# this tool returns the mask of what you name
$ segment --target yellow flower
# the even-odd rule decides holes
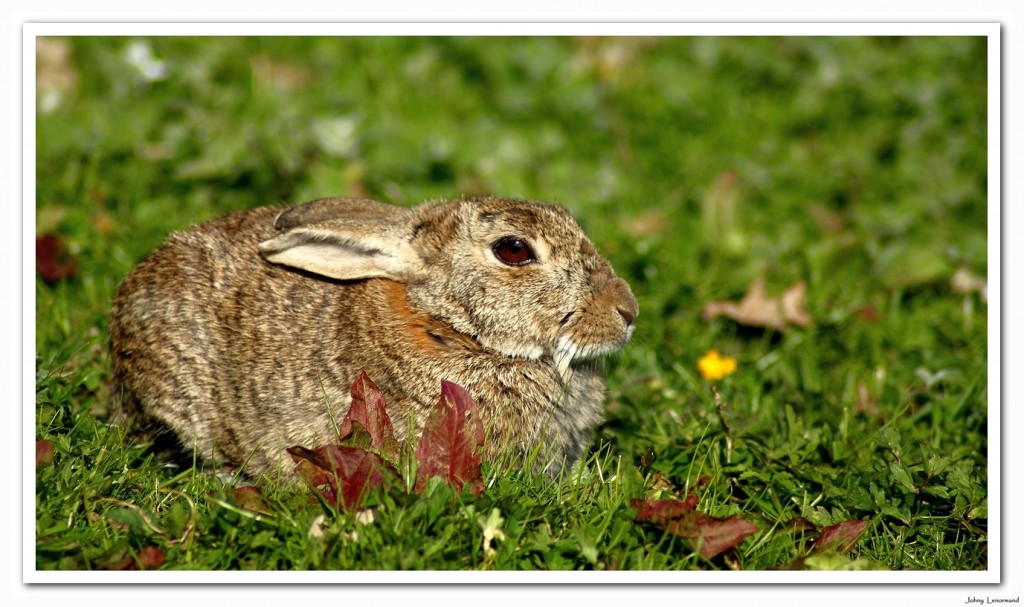
[[[706,380],[719,380],[735,372],[737,367],[735,358],[727,356],[723,358],[716,349],[712,349],[699,359],[697,364],[700,375]]]

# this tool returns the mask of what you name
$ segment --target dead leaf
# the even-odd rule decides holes
[[[692,493],[686,500],[679,500],[671,499],[665,500],[635,499],[631,500],[630,507],[637,511],[636,519],[656,523],[663,523],[695,511],[698,501]]]
[[[137,555],[133,555],[127,545],[122,544],[111,549],[96,565],[98,569],[114,571],[120,571],[146,569],[157,569],[166,561],[166,555],[161,549],[153,545],[147,545],[140,550]]]
[[[849,552],[866,529],[869,521],[865,519],[845,521],[823,528],[821,533],[814,543],[816,551],[834,550],[840,553]]]
[[[350,509],[357,508],[368,491],[382,483],[384,462],[377,454],[363,449],[338,445],[326,445],[313,450],[298,446],[286,449],[296,463],[296,470],[302,478],[321,493],[327,503],[333,506],[341,504]]]
[[[52,443],[47,440],[36,440],[36,466],[37,470],[52,465],[54,457],[54,448]]]
[[[362,369],[351,386],[351,406],[339,426],[339,444],[323,446],[313,450],[299,446],[290,447],[287,451],[296,463],[296,470],[302,478],[319,491],[328,505],[337,506],[339,502],[349,509],[357,508],[368,491],[382,483],[384,466],[397,461],[400,448],[393,435],[392,425],[386,410],[385,396]]]
[[[395,439],[383,394],[362,370],[352,385],[352,404],[339,426],[339,444],[322,446],[315,449],[297,446],[286,449],[296,464],[296,472],[317,491],[329,505],[357,509],[368,491],[382,484],[386,468],[404,477],[407,487],[422,491],[430,477],[439,476],[457,487],[467,486],[478,496],[482,489],[479,452],[483,443],[483,426],[475,411],[475,403],[467,391],[450,382],[442,382],[441,395],[436,408],[430,415],[415,450],[408,441],[400,443]],[[362,513],[363,519],[372,522],[373,510]]]
[[[252,486],[242,486],[232,490],[232,495],[236,505],[246,510],[257,512],[268,512],[262,497],[262,492],[258,487]]]
[[[156,569],[163,565],[166,559],[165,553],[159,548],[153,545],[147,545],[140,551],[136,561],[136,566],[140,569]]]
[[[136,561],[130,554],[125,553],[119,558],[112,557],[108,560],[101,561],[96,565],[98,569],[113,571],[121,571],[134,569]]]
[[[429,479],[433,477],[441,477],[457,488],[467,486],[478,496],[482,490],[482,481],[479,452],[483,444],[484,435],[482,422],[475,411],[476,404],[468,391],[450,382],[443,381],[440,398],[436,407],[429,417],[416,450],[416,457],[419,462],[416,490],[422,491]]]
[[[706,304],[702,314],[703,320],[707,321],[720,316],[728,317],[745,326],[768,328],[783,332],[787,331],[790,323],[800,326],[808,326],[812,321],[805,308],[806,285],[802,280],[773,299],[766,296],[763,278],[759,278],[752,283],[743,299],[738,302],[727,300],[710,302]]]
[[[66,244],[60,236],[53,234],[46,234],[36,238],[36,264],[37,270],[46,282],[52,283],[73,277],[77,274],[77,262],[70,253]]]
[[[360,433],[365,431],[369,436],[369,445],[391,463],[397,462],[399,454],[399,446],[394,437],[392,423],[386,411],[386,405],[383,393],[370,379],[364,370],[361,370],[351,388],[351,406],[339,427],[339,442],[345,443],[346,439],[352,439],[348,446],[366,446],[360,444]]]
[[[630,503],[631,507],[637,511],[636,520],[642,522],[648,522],[665,531],[687,539],[694,548],[699,550],[702,556],[709,559],[738,546],[740,541],[759,530],[755,525],[737,517],[717,518],[695,511],[697,500],[692,495],[686,500],[645,500],[633,499]]]

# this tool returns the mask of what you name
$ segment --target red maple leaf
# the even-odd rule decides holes
[[[351,388],[351,406],[339,426],[339,441],[342,445],[368,449],[376,453],[393,466],[397,466],[401,453],[401,446],[394,436],[392,424],[386,410],[386,404],[384,394],[370,379],[365,370],[360,370]]]
[[[442,381],[441,396],[434,410],[429,417],[415,452],[419,464],[416,486],[416,491],[422,491],[428,479],[439,476],[457,488],[468,486],[475,495],[479,495],[483,488],[479,451],[483,444],[484,434],[482,422],[475,411],[475,402],[469,392],[452,382]]]
[[[383,394],[362,370],[352,385],[352,404],[339,426],[339,444],[309,449],[298,445],[286,450],[296,463],[296,472],[322,495],[327,504],[353,509],[358,508],[366,493],[383,482],[385,468],[397,469],[402,455],[402,447],[394,437]],[[437,406],[430,416],[415,452],[418,463],[415,490],[421,492],[429,478],[437,476],[458,487],[467,486],[477,495],[482,491],[479,450],[483,443],[483,427],[475,412],[475,403],[467,391],[450,382],[442,382],[441,395]]]
[[[824,527],[814,543],[814,548],[820,551],[834,549],[838,552],[843,553],[850,551],[867,527],[869,520],[861,519],[841,522],[830,526]]]
[[[385,462],[382,455],[393,461],[398,458],[399,447],[394,437],[383,394],[364,371],[360,370],[351,388],[351,405],[339,428],[339,441],[347,444],[321,446],[312,450],[297,445],[287,450],[296,463],[296,470],[306,481],[319,490],[329,504],[336,506],[341,501],[347,508],[357,508],[367,491],[381,484]]]
[[[388,439],[393,439],[393,433],[391,421],[386,411],[386,405],[383,393],[369,378],[365,370],[361,370],[352,385],[351,390],[352,401],[348,412],[339,426],[339,439],[343,440],[352,435],[355,429],[353,422],[357,423],[370,434],[371,445],[376,448],[381,448]]]
[[[296,462],[296,470],[302,478],[321,493],[326,501],[333,506],[343,503],[346,508],[353,509],[358,508],[365,494],[372,488],[380,485],[383,478],[382,471],[385,463],[377,454],[360,448],[337,445],[326,445],[312,450],[299,446],[289,448],[287,451]]]
[[[687,539],[706,558],[710,559],[729,549],[734,548],[745,538],[759,530],[755,525],[737,517],[717,518],[696,511],[697,499],[692,495],[685,500],[631,500],[630,506],[637,511],[636,520],[653,524],[665,531]]]

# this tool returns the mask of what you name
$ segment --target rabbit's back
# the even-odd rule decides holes
[[[327,357],[322,338],[302,320],[330,305],[320,281],[289,280],[288,273],[263,261],[256,252],[257,243],[271,234],[276,209],[266,208],[232,214],[174,234],[129,274],[121,285],[112,310],[111,325],[115,408],[160,422],[178,435],[184,449],[195,448],[202,459],[240,464],[256,446],[280,442],[283,447],[328,439],[329,414],[307,406],[315,382],[300,381],[292,376],[290,399],[280,392],[281,376],[324,366],[314,359],[295,365],[297,343],[306,342],[311,356]],[[260,452],[278,449],[259,449],[252,455],[254,469],[269,470],[271,461]]]

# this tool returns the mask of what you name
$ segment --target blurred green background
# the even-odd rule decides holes
[[[960,265],[984,276],[986,265],[986,40],[966,37],[652,38],[230,38],[168,37],[41,39],[37,133],[37,232],[58,232],[71,244],[89,278],[104,282],[94,304],[168,232],[234,209],[338,195],[368,196],[396,204],[482,193],[556,201],[568,207],[639,293],[643,310],[640,338],[662,341],[664,326],[679,314],[688,321],[705,300],[740,296],[755,276],[766,275],[776,289],[807,278],[819,317],[856,302],[880,307],[895,294],[947,280]],[[670,341],[677,356],[684,345]]]

